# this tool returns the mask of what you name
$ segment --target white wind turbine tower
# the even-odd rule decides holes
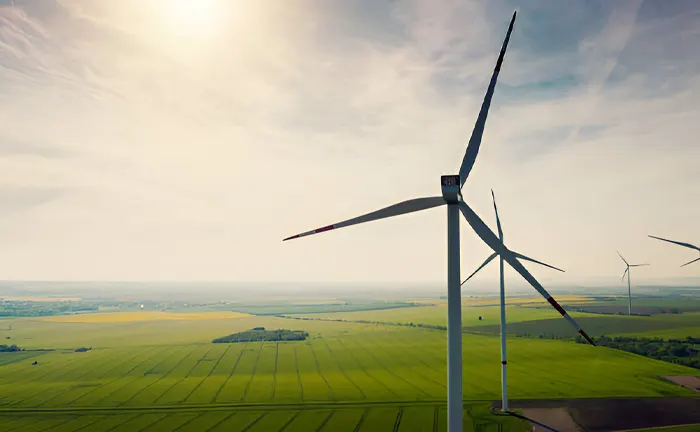
[[[506,340],[506,322],[505,299],[504,272],[504,260],[502,256],[500,259],[500,319],[501,341],[501,370],[502,392],[502,411],[509,412],[507,390],[507,363]],[[504,238],[499,215],[493,190],[491,190],[498,231],[500,241],[503,243]],[[462,282],[462,286],[479,272],[483,268],[491,262],[498,254],[494,252],[471,275]],[[563,272],[561,269],[525,256],[516,252],[511,252],[518,258],[535,263]]]
[[[700,254],[700,247],[693,245],[689,243],[682,242],[671,240],[649,235],[649,237],[663,241],[682,246],[687,248],[697,250]],[[695,262],[700,261],[700,257],[697,258],[686,263],[680,266],[684,267]]]
[[[514,12],[490,82],[462,162],[458,175],[441,176],[442,196],[429,197],[407,200],[367,214],[286,238],[285,241],[349,226],[447,205],[447,235],[448,257],[447,269],[448,289],[448,327],[447,332],[448,344],[448,432],[462,432],[463,403],[462,398],[462,341],[460,280],[459,213],[461,212],[467,221],[480,238],[522,276],[566,318],[589,343],[594,344],[588,336],[565,312],[518,260],[516,255],[505,247],[499,239],[467,204],[463,201],[461,189],[475,162],[481,142],[489,108],[497,80],[516,17]]]
[[[628,282],[628,315],[632,315],[631,287],[630,277],[631,273],[630,268],[635,267],[647,266],[650,264],[629,264],[624,258],[618,251],[617,253],[624,262],[626,266],[625,272],[623,273],[621,281],[624,281],[625,276],[627,276]]]

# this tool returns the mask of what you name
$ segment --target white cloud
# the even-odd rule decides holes
[[[302,281],[442,281],[445,273],[445,214],[436,210],[284,244],[280,240],[290,234],[343,219],[411,197],[439,194],[438,175],[457,171],[510,15],[508,4],[453,1],[359,2],[356,9],[343,2],[221,2],[221,12],[208,35],[179,34],[168,23],[168,11],[136,2],[28,1],[0,8],[0,119],[0,164],[4,188],[30,204],[0,218],[0,259],[4,278],[47,279],[203,279]],[[532,5],[521,9],[496,94],[479,158],[464,194],[487,222],[493,222],[489,189],[496,189],[508,243],[515,249],[569,270],[564,276],[537,270],[537,275],[553,283],[570,283],[590,276],[619,277],[616,248],[634,260],[651,260],[648,277],[668,278],[690,275],[694,269],[677,270],[688,254],[646,239],[647,233],[700,242],[698,228],[700,185],[694,120],[699,113],[697,12],[682,10],[659,17],[646,3],[631,2],[602,7],[597,15]],[[489,252],[463,224],[463,266],[465,273],[480,263]],[[497,277],[494,269],[481,280]]]

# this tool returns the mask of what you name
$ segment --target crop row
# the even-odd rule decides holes
[[[408,432],[419,431],[441,431],[446,429],[445,407],[427,406],[384,407],[368,405],[360,408],[302,410],[253,410],[225,411],[207,410],[175,414],[156,411],[139,414],[120,413],[95,415],[50,415],[0,416],[0,429],[6,431],[16,431],[37,432],[49,429],[56,432],[99,431],[150,431],[163,430],[184,432],[188,431],[207,432],[223,431],[234,432],[297,432],[320,431],[377,432],[388,431]],[[526,427],[523,422],[513,418],[497,417],[490,414],[485,406],[474,410],[469,406],[465,411],[465,430],[495,431],[524,431]]]
[[[293,403],[327,401],[443,400],[446,393],[445,346],[444,333],[387,327],[385,331],[350,334],[340,337],[313,337],[305,341],[111,348],[82,352],[52,352],[38,357],[38,366],[27,360],[0,366],[0,406],[12,407],[151,406],[187,404]],[[657,376],[693,374],[693,370],[602,347],[592,347],[558,341],[513,338],[509,340],[509,391],[513,398],[620,396],[656,396],[666,394],[684,394],[686,390],[660,380]],[[498,339],[491,337],[466,335],[464,350],[465,399],[492,400],[498,398],[500,386]]]

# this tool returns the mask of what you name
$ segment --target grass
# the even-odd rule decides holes
[[[579,325],[591,336],[610,335],[623,335],[645,337],[683,338],[698,335],[697,329],[700,325],[700,313],[695,312],[679,314],[664,314],[651,316],[599,315],[590,315],[572,314]],[[513,334],[530,334],[536,336],[542,333],[549,335],[553,334],[565,337],[572,337],[577,334],[568,323],[559,318],[516,322],[508,321],[508,333]],[[499,334],[500,326],[496,324],[482,326],[474,326],[471,330],[489,334]]]
[[[418,306],[411,308],[376,311],[367,311],[336,313],[298,314],[293,316],[313,319],[357,321],[378,321],[392,323],[407,323],[437,325],[446,325],[447,311],[446,305],[432,305],[430,306]],[[500,306],[494,305],[487,304],[462,307],[463,327],[472,327],[500,323]],[[512,305],[506,307],[508,323],[539,320],[560,317],[557,311],[550,307],[523,307]],[[600,316],[597,314],[593,314],[572,312],[571,314],[574,318],[586,316]],[[527,306],[540,304],[528,299]],[[481,316],[481,321],[477,318]]]
[[[26,348],[59,348],[55,351],[4,353],[0,356],[0,430],[101,430],[238,430],[242,431],[347,430],[433,430],[434,425],[443,426],[446,389],[446,335],[444,331],[372,324],[294,320],[272,317],[225,315],[190,314],[190,319],[157,319],[147,321],[96,319],[109,314],[79,315],[86,321],[69,322],[46,319],[13,319],[12,342]],[[515,338],[509,340],[509,390],[512,399],[693,395],[691,391],[659,379],[658,375],[693,375],[698,371],[614,350],[556,341]],[[518,421],[489,414],[487,401],[500,398],[499,339],[486,335],[464,334],[464,393],[468,430],[499,430],[499,421],[507,426],[504,430],[522,430]],[[310,332],[307,341],[210,344],[214,337],[260,326],[268,328],[296,328]],[[375,311],[375,316],[398,314],[426,307]],[[513,308],[513,316],[530,314],[530,308]],[[75,353],[73,347],[92,346],[92,351]],[[472,309],[489,310],[489,306]]]
[[[318,431],[322,432],[389,431],[409,432],[445,430],[445,409],[437,406],[394,406],[334,407],[328,408],[264,410],[259,408],[236,411],[208,410],[191,410],[187,412],[166,413],[158,412],[95,414],[78,415],[57,413],[47,414],[24,414],[0,415],[0,430],[40,431],[49,429],[58,432],[97,431],[205,431],[262,432],[273,431],[296,432]],[[482,404],[465,411],[465,431],[475,430],[496,432],[501,430],[523,432],[529,429],[523,421],[507,417],[496,417],[489,414],[487,406]],[[443,427],[434,429],[435,425]]]

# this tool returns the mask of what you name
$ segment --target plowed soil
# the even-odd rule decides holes
[[[682,425],[700,424],[700,398],[692,397],[667,397],[665,398],[614,398],[592,399],[544,400],[525,400],[511,401],[511,409],[520,410],[527,416],[528,412],[537,415],[534,419],[544,424],[551,422],[558,424],[566,423],[562,418],[562,408],[568,410],[573,423],[581,430],[589,432],[602,432]],[[494,407],[500,407],[500,402],[495,402]],[[550,425],[556,429],[556,425]],[[551,410],[542,410],[546,408]]]

